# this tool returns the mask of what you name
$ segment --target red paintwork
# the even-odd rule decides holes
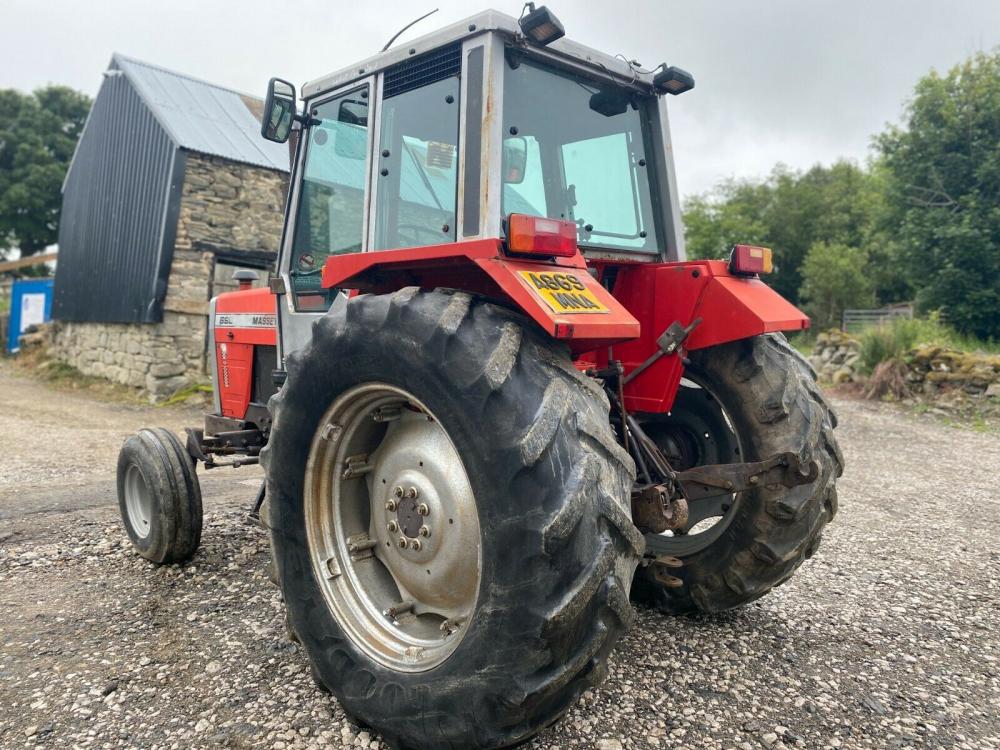
[[[702,320],[685,343],[685,350],[696,350],[765,333],[808,328],[809,318],[758,279],[731,275],[724,261],[664,263],[595,260],[589,265],[582,255],[540,260],[506,257],[500,240],[479,240],[429,247],[341,255],[328,258],[323,269],[323,286],[351,289],[352,293],[386,293],[407,286],[456,288],[501,300],[520,308],[553,337],[569,343],[580,369],[605,366],[610,359],[621,360],[628,374],[657,351],[656,338],[674,321],[687,325],[699,316]],[[266,288],[220,294],[216,304],[215,342],[223,416],[244,417],[252,389],[252,346],[276,344],[276,326],[259,325],[276,315],[276,299]],[[610,312],[593,314],[556,313],[549,309],[517,271],[572,271]],[[671,408],[683,371],[682,352],[662,358],[625,386],[625,406],[629,411],[666,412]],[[613,295],[604,286],[614,277]],[[226,318],[243,314],[250,318]]]
[[[621,360],[627,374],[644,362],[657,350],[656,339],[674,320],[688,326],[698,316],[703,319],[685,342],[684,348],[691,351],[770,332],[807,329],[810,319],[757,278],[736,277],[730,274],[725,261],[695,261],[676,263],[627,263],[594,261],[600,279],[617,267],[614,295],[642,324],[642,333],[637,340],[614,344],[610,353],[611,358]],[[629,411],[666,412],[671,408],[683,372],[682,353],[662,357],[624,387],[625,405]],[[609,349],[597,349],[586,358],[598,367],[605,366],[609,358]]]
[[[557,313],[551,310],[519,275],[518,271],[542,272],[575,269],[587,271],[586,260],[578,253],[571,257],[548,259],[511,258],[503,254],[501,240],[491,239],[417,248],[330,256],[323,267],[323,287],[354,288],[362,292],[383,293],[413,285],[425,288],[446,287],[455,288],[511,302],[529,316],[553,337],[567,342],[576,354],[637,337],[640,332],[639,322],[605,289],[587,272],[577,276],[609,311],[598,314]]]
[[[257,345],[275,346],[277,337],[276,318],[276,297],[267,289],[253,289],[224,293],[216,298],[216,315],[214,335],[216,363],[219,383],[212,384],[219,392],[222,416],[240,419],[245,417],[252,393],[253,371],[253,348]]]

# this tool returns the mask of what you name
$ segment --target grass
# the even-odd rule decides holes
[[[206,393],[211,394],[213,391],[211,386],[207,384],[195,384],[179,391],[157,405],[163,407],[176,405],[185,403],[190,397],[197,394]]]
[[[863,371],[870,374],[880,362],[901,359],[904,354],[918,345],[935,345],[965,351],[981,351],[987,353],[1000,353],[1000,342],[987,342],[958,333],[942,322],[938,316],[932,314],[927,318],[910,319],[896,318],[885,324],[864,330],[860,336],[860,361]]]
[[[818,333],[810,329],[804,331],[794,332],[789,332],[785,334],[791,346],[804,356],[808,357],[812,354]]]
[[[97,377],[85,375],[76,368],[63,362],[47,358],[43,352],[36,350],[22,350],[16,357],[4,358],[3,365],[11,367],[22,374],[47,384],[56,390],[65,391],[84,391],[105,400],[131,404],[147,404],[147,400],[138,390]]]

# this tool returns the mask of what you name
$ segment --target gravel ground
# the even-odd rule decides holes
[[[909,416],[884,406],[838,399],[839,435],[849,467],[842,481],[840,512],[817,554],[786,586],[739,612],[716,617],[670,618],[645,609],[616,652],[605,685],[588,693],[563,720],[530,743],[529,748],[894,748],[899,747],[1000,748],[1000,437],[947,427],[933,417]],[[113,482],[115,456],[124,437],[143,423],[177,428],[198,421],[195,412],[108,404],[83,394],[55,392],[0,368],[0,660],[0,747],[299,747],[382,748],[376,734],[350,724],[334,699],[314,688],[303,652],[286,639],[281,601],[266,577],[267,539],[244,516],[260,477],[254,470],[203,475],[207,515],[202,548],[190,565],[155,569],[131,551],[118,524]]]

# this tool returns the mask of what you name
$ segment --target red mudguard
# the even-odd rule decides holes
[[[809,318],[757,278],[731,276],[724,261],[697,261],[677,263],[625,263],[618,261],[595,261],[589,268],[583,256],[538,260],[505,256],[500,240],[481,240],[420,248],[341,255],[328,258],[323,270],[323,287],[351,288],[362,292],[385,293],[407,286],[456,288],[505,301],[519,308],[554,338],[568,343],[581,368],[606,365],[610,359],[622,360],[626,375],[659,351],[655,340],[675,321],[688,326],[696,317],[702,319],[683,346],[690,351],[774,331],[806,329]],[[625,405],[629,411],[666,412],[671,408],[683,371],[682,352],[662,357],[625,386]]]
[[[610,359],[622,361],[626,376],[659,351],[656,340],[674,321],[686,326],[697,318],[702,318],[684,343],[684,350],[696,350],[769,332],[807,329],[809,318],[758,279],[732,276],[723,261],[697,261],[677,263],[631,263],[595,261],[589,269],[583,256],[540,261],[506,257],[498,240],[484,240],[422,248],[332,256],[323,268],[323,286],[383,294],[410,285],[461,289],[503,301],[523,311],[551,336],[569,345],[582,369],[606,366]],[[253,346],[276,344],[276,300],[266,288],[222,294],[216,300],[213,324],[218,391],[224,416],[243,418],[252,393]],[[665,412],[670,410],[683,373],[683,351],[660,357],[625,386],[625,407],[630,411]]]
[[[590,274],[583,256],[543,260],[515,259],[504,255],[500,240],[473,241],[410,249],[330,256],[324,264],[322,282],[324,287],[351,288],[361,292],[382,293],[413,285],[429,288],[441,287],[459,289],[512,303],[535,321],[550,335],[569,344],[576,354],[615,342],[636,338],[640,333],[640,323]]]
[[[656,340],[675,321],[687,326],[697,318],[701,319],[682,346],[688,352],[770,332],[803,330],[809,327],[809,318],[758,278],[732,276],[724,261],[692,261],[676,263],[619,265],[613,287],[614,297],[640,321],[642,331],[638,339],[616,344],[609,349],[596,350],[585,357],[598,366],[605,366],[610,358],[622,361],[627,375],[659,351]],[[683,373],[682,352],[661,357],[627,384],[624,390],[625,406],[630,411],[663,413],[671,408]],[[604,277],[612,272],[610,264],[596,263],[599,276]]]

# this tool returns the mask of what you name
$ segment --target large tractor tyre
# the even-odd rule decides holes
[[[275,421],[263,459],[268,479],[269,523],[278,575],[292,627],[309,656],[317,680],[331,690],[354,720],[377,729],[392,748],[497,748],[515,745],[564,714],[582,691],[602,678],[610,650],[635,617],[627,596],[644,541],[631,522],[629,504],[634,464],[613,438],[603,391],[574,368],[567,354],[511,312],[461,293],[427,292],[409,287],[387,296],[359,295],[316,322],[309,346],[287,358],[287,382],[269,404]]]
[[[163,428],[141,429],[126,441],[120,452],[117,467],[117,490],[120,512],[126,532],[133,546],[141,556],[157,564],[182,563],[194,555],[200,543],[202,527],[202,498],[194,462],[173,433]]]
[[[758,461],[779,453],[794,452],[806,465],[815,460],[820,472],[815,482],[790,488],[779,485],[691,502],[689,524],[682,533],[646,534],[647,554],[679,557],[684,565],[677,569],[649,566],[636,575],[631,598],[671,613],[716,612],[732,609],[759,598],[787,579],[817,549],[824,527],[837,511],[836,479],[842,472],[842,457],[833,434],[837,419],[817,389],[813,370],[781,334],[760,336],[692,352],[684,381],[670,415],[645,419],[646,429],[678,470],[709,464]]]

